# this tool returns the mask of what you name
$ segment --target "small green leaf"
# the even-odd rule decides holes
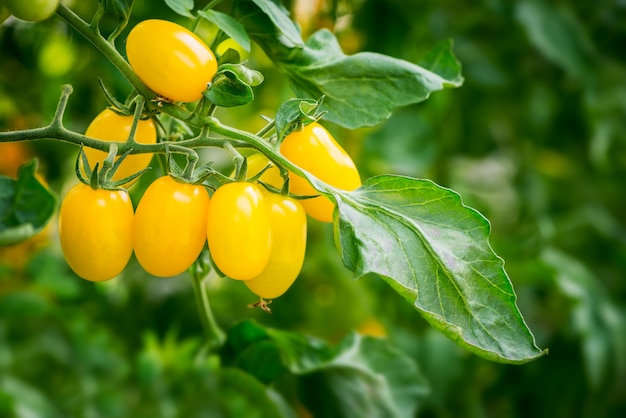
[[[117,17],[120,21],[127,22],[130,16],[132,9],[133,4],[133,0],[106,0],[106,9],[111,12],[113,16]]]
[[[53,215],[56,207],[56,196],[35,177],[37,163],[34,160],[20,167],[17,180],[6,177],[0,175],[0,245],[6,245],[13,244],[31,237],[43,229]]]
[[[291,99],[280,105],[275,118],[275,123],[278,140],[280,141],[287,135],[292,132],[296,125],[307,120],[310,121],[317,120],[321,116],[317,114],[322,101],[317,101],[310,99]]]
[[[242,24],[229,15],[213,10],[199,10],[198,15],[207,20],[213,23],[227,35],[235,41],[245,50],[249,52],[251,47],[250,43],[250,39]]]
[[[226,70],[231,71],[237,75],[237,78],[250,86],[254,87],[260,85],[264,80],[263,76],[260,72],[251,69],[242,64],[235,64],[227,63],[229,64],[224,64],[219,67],[219,71]]]
[[[230,70],[225,70],[219,72],[214,78],[212,83],[208,90],[204,93],[209,100],[217,106],[226,107],[231,107],[243,105],[251,102],[254,98],[254,94],[251,87],[243,81],[239,79],[236,73]]]
[[[357,278],[370,274],[378,275],[418,310],[429,323],[467,350],[490,360],[506,363],[525,363],[544,354],[535,344],[534,338],[517,307],[515,293],[503,266],[503,260],[495,254],[488,241],[491,226],[481,214],[463,204],[459,195],[430,181],[390,175],[383,175],[369,179],[357,190],[348,192],[330,189],[314,179],[309,179],[319,191],[331,194],[337,202],[339,215],[335,220],[335,235],[345,266],[356,274]]]
[[[189,17],[193,17],[191,11],[194,7],[194,0],[165,0],[165,2],[169,8],[178,14],[182,16]]]
[[[115,30],[109,35],[108,40],[112,43],[118,35],[123,31],[127,24],[129,20],[132,10],[134,0],[105,0],[105,9],[118,19],[118,24]]]

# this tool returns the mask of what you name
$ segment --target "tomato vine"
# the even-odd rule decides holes
[[[213,2],[195,15],[175,1],[174,11],[194,19],[193,28],[201,18],[212,21],[221,29],[215,41],[225,38],[258,43],[290,82],[297,97],[284,103],[256,134],[224,124],[215,114],[216,107],[236,107],[254,99],[253,88],[263,81],[262,75],[240,63],[236,52],[227,51],[217,58],[217,69],[198,100],[194,95],[188,104],[177,102],[153,92],[135,70],[116,48],[115,41],[127,23],[131,5],[111,11],[103,1],[90,24],[61,3],[55,13],[90,42],[114,65],[135,90],[123,105],[104,88],[113,111],[133,117],[127,138],[111,141],[74,132],[64,126],[63,118],[73,87],[64,85],[53,120],[45,127],[0,133],[0,142],[53,139],[108,153],[107,171],[114,157],[141,154],[165,154],[171,179],[213,189],[212,202],[219,202],[219,210],[208,209],[208,247],[189,268],[211,347],[215,348],[226,341],[212,314],[205,287],[207,274],[218,271],[235,279],[249,280],[261,275],[270,260],[272,235],[267,207],[262,208],[263,188],[301,200],[311,217],[333,223],[338,249],[345,266],[359,277],[373,273],[387,282],[432,324],[469,351],[498,362],[525,363],[542,355],[516,304],[516,296],[502,263],[488,242],[489,222],[479,213],[463,204],[457,193],[426,180],[387,175],[366,179],[363,184],[349,156],[318,122],[326,120],[351,128],[374,125],[385,120],[395,108],[427,99],[432,92],[462,85],[460,66],[452,54],[450,41],[435,47],[425,61],[429,68],[373,53],[344,54],[333,34],[325,29],[315,33],[305,42],[285,9],[273,0],[234,0],[230,15],[211,10]],[[154,144],[136,140],[138,124],[149,118],[158,125],[163,114],[188,127],[190,133],[172,142],[162,133]],[[199,157],[196,148],[221,147],[232,155],[236,171],[230,178],[207,163],[198,167]],[[280,146],[319,127],[323,141],[317,138],[326,154],[284,149]],[[250,217],[252,224],[238,224],[232,215],[243,193],[225,194],[241,185],[255,190],[247,202],[260,217]],[[247,176],[248,162],[238,149],[253,150],[267,159],[267,165]],[[100,31],[99,21],[108,10],[119,18],[120,25],[106,38]],[[13,220],[19,198],[16,184],[9,184],[12,207],[0,216]],[[98,167],[89,168],[93,188],[122,186],[98,180]],[[263,183],[264,170],[278,169],[282,184]],[[329,199],[321,215],[307,209],[317,199]],[[171,154],[184,154],[185,167],[178,167]],[[156,275],[173,276],[157,262]],[[251,229],[263,229],[256,238],[250,235]],[[269,243],[265,252],[259,250],[262,241]],[[149,241],[148,234],[136,239]],[[207,182],[212,176],[218,184]],[[84,164],[89,158],[78,157]]]

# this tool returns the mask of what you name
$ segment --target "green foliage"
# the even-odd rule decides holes
[[[32,161],[20,168],[17,179],[0,176],[0,245],[6,245],[16,243],[31,237],[43,229],[54,214],[56,209],[56,198],[47,187],[42,184],[36,176],[37,161]]]
[[[622,52],[626,38],[618,2],[491,1],[482,3],[367,0],[336,3],[338,9],[319,10],[315,16],[291,22],[279,1],[232,1],[236,17],[253,41],[247,67],[261,71],[266,81],[254,88],[255,100],[233,110],[217,109],[216,116],[243,130],[259,130],[259,114],[275,117],[278,138],[314,113],[323,91],[300,89],[301,98],[281,104],[295,95],[282,76],[327,86],[328,80],[302,61],[328,53],[338,64],[375,53],[392,56],[407,79],[425,73],[438,89],[464,82],[462,88],[442,91],[420,104],[381,99],[373,113],[348,111],[368,129],[346,130],[344,120],[328,127],[354,158],[364,179],[390,172],[435,181],[402,180],[429,192],[420,195],[432,210],[416,215],[396,200],[396,192],[381,192],[369,181],[360,192],[334,194],[341,204],[337,237],[329,226],[311,223],[307,258],[301,276],[287,293],[272,304],[272,315],[244,308],[255,301],[241,284],[210,275],[205,281],[217,322],[230,329],[227,349],[210,355],[203,346],[202,325],[193,304],[192,286],[185,277],[159,281],[146,275],[133,260],[121,278],[97,286],[82,282],[68,270],[53,237],[44,240],[49,249],[40,250],[42,235],[0,250],[0,416],[302,416],[312,412],[316,416],[365,416],[368,406],[386,416],[451,417],[621,417],[626,407],[626,286],[623,278],[626,256],[623,202],[626,63]],[[124,98],[131,92],[128,83],[90,44],[54,18],[34,26],[9,18],[0,28],[0,132],[48,124],[62,84],[72,82],[75,92],[67,109],[66,127],[80,131],[107,104],[94,79],[100,76],[113,97]],[[461,347],[443,334],[423,306],[440,300],[432,288],[440,283],[455,302],[465,288],[475,305],[452,313],[477,325],[498,317],[518,327],[524,343],[512,357],[531,358],[539,353],[527,328],[534,331],[538,347],[548,347],[551,354],[524,365],[499,364],[467,353],[475,348],[470,325],[458,327]],[[448,281],[434,280],[429,270],[412,282],[400,263],[386,262],[368,249],[388,239],[399,249],[406,246],[402,233],[424,238],[419,243],[443,246],[423,229],[443,231],[444,249],[484,255],[500,285],[466,283],[463,275],[447,274]],[[51,189],[59,195],[72,175],[76,149],[52,141],[31,142]],[[206,2],[135,2],[130,23],[158,15],[175,21],[169,6],[188,22]],[[76,61],[60,74],[47,71],[42,55],[53,34]],[[187,139],[198,132],[174,118],[162,118],[170,137]],[[219,149],[199,149],[199,155],[230,171],[231,162]],[[460,241],[446,234],[456,225],[440,221],[436,208],[452,213],[463,227]],[[158,164],[131,189],[134,201],[159,172]],[[493,300],[510,315],[488,315],[479,307],[484,299]],[[426,262],[439,266],[460,265],[436,253],[424,251]],[[96,2],[73,2],[80,17],[93,15]],[[373,233],[382,217],[394,217],[394,232]],[[208,20],[230,36],[240,33],[214,16]],[[372,321],[385,340],[359,336],[354,329],[369,333]],[[363,206],[372,199],[385,202],[385,209],[374,214]],[[118,19],[101,19],[102,33],[115,32]],[[493,342],[480,338],[493,357],[502,354]],[[220,3],[208,13],[229,13],[230,1]],[[465,234],[476,234],[470,245],[462,245]],[[361,278],[354,282],[342,261]],[[322,107],[327,122],[336,111]],[[340,239],[343,234],[362,238],[353,242]],[[331,247],[335,237],[340,246],[340,255]],[[397,261],[400,254],[390,251],[387,259]],[[360,398],[369,389],[379,396]],[[424,265],[410,258],[414,266],[425,271]],[[346,53],[331,52],[338,43]],[[321,28],[334,26],[333,35]]]

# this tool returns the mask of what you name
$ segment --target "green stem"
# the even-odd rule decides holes
[[[210,349],[215,349],[220,347],[225,343],[226,336],[222,329],[219,326],[216,321],[210,306],[206,282],[207,276],[192,272],[191,275],[197,304],[205,331],[208,345]]]
[[[139,93],[146,98],[148,102],[156,98],[156,94],[146,86],[134,72],[128,63],[111,43],[110,43],[98,33],[86,22],[77,15],[70,9],[61,3],[57,10],[57,15],[87,39],[99,50],[106,56],[109,60],[127,79]]]
[[[281,155],[277,147],[264,140],[264,139],[254,134],[225,125],[215,118],[210,118],[207,123],[212,132],[240,141],[247,144],[246,148],[253,148],[263,153],[271,160],[292,172],[308,180],[317,191],[326,194],[332,194],[331,186],[321,181],[314,176],[297,166]]]

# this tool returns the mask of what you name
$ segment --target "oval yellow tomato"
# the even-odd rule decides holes
[[[280,147],[281,154],[291,162],[328,184],[339,189],[351,191],[361,186],[360,176],[354,162],[344,149],[340,146],[326,129],[318,123],[314,122],[306,126],[300,131],[295,131],[286,136]],[[324,196],[319,196],[314,198],[301,200],[303,206],[308,215],[322,222],[332,222],[334,206],[330,199]],[[307,180],[290,172],[290,191],[297,195],[314,195],[319,194]]]
[[[212,196],[207,219],[207,239],[210,253],[213,260],[222,273],[231,278],[238,280],[248,280],[260,274],[266,266],[270,257],[272,245],[271,236],[271,228],[269,211],[262,192],[257,185],[245,182],[232,182],[219,187]]]
[[[247,177],[250,178],[255,176],[270,164],[270,160],[263,154],[257,153],[258,154],[253,154],[247,157]],[[283,179],[280,174],[280,170],[273,164],[271,167],[264,171],[258,180],[264,183],[274,187],[280,190],[283,185]]]
[[[70,190],[63,200],[59,214],[59,234],[62,251],[69,265],[76,274],[82,278],[93,282],[108,280],[120,274],[128,263],[133,251],[132,240],[133,220],[134,216],[132,203],[126,191],[122,190],[109,190],[101,189],[95,190],[84,184],[79,183]]]
[[[271,299],[281,296],[292,284],[300,273],[305,256],[307,229],[307,223],[306,214],[301,204],[290,197],[269,193],[266,197],[270,211],[270,218],[272,230],[272,252],[267,265],[261,274],[244,282],[249,289],[262,298]]]
[[[135,223],[133,235],[133,244],[136,257],[142,267],[150,274],[160,277],[171,277],[182,273],[187,270],[199,255],[206,241],[206,222],[210,198],[204,186],[182,183],[169,176],[163,176],[153,182],[144,193],[135,213]]]
[[[200,99],[217,70],[217,61],[212,51],[197,35],[185,28],[173,22],[156,19],[151,19],[140,22],[132,29],[128,36],[126,46],[127,57],[132,68],[142,81],[155,92],[164,97],[175,101],[192,102]]]
[[[116,113],[109,109],[105,109],[91,122],[86,131],[85,135],[92,138],[113,142],[125,142],[130,134],[133,118],[132,116],[123,116]],[[153,154],[141,154],[129,155],[124,160],[114,175],[112,180],[119,180],[129,176],[147,167],[151,160]],[[157,135],[156,128],[152,120],[139,120],[135,135],[135,141],[142,144],[152,144],[156,143]],[[83,148],[92,169],[98,161],[101,168],[102,164],[107,155],[106,152],[91,148]]]

